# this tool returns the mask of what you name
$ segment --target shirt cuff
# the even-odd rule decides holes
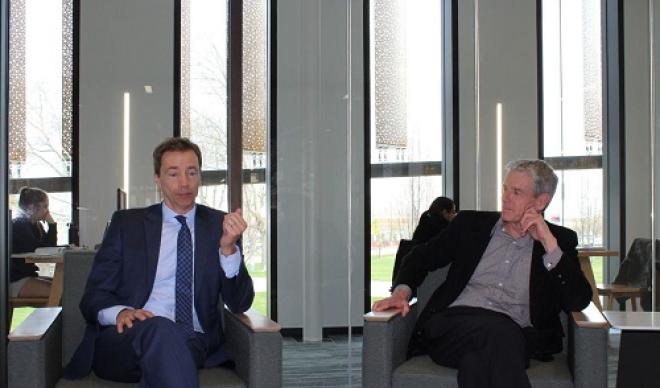
[[[235,244],[236,251],[232,255],[228,256],[224,256],[220,249],[220,264],[225,273],[227,278],[232,278],[236,276],[239,272],[242,259],[240,248]]]
[[[97,319],[100,325],[108,326],[109,325],[116,325],[116,320],[118,313],[124,309],[134,309],[129,306],[119,305],[106,308],[99,311],[97,315]]]
[[[545,267],[548,271],[553,269],[559,262],[563,254],[563,252],[558,245],[555,249],[550,252],[545,253],[543,256],[544,265]]]

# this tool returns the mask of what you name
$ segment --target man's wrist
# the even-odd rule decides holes
[[[223,256],[230,256],[237,252],[236,245],[234,244],[232,244],[226,247],[222,246],[221,245],[220,251]]]
[[[406,300],[409,300],[412,294],[412,290],[408,285],[404,284],[401,284],[396,286],[392,293],[392,296],[396,297],[400,297]]]
[[[542,243],[547,254],[548,253],[549,253],[556,249],[558,246],[557,240],[554,236],[550,235],[550,237],[546,238]]]

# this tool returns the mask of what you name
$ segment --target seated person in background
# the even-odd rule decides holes
[[[451,220],[456,216],[456,206],[452,199],[445,197],[437,197],[432,203],[429,209],[423,212],[421,216],[418,224],[413,234],[412,240],[401,239],[395,257],[395,261],[392,274],[392,281],[394,281],[400,269],[403,259],[415,245],[427,242],[446,228]],[[416,290],[413,290],[413,296],[416,296]]]
[[[374,303],[373,310],[397,309],[405,316],[409,311],[408,303],[412,290],[419,286],[430,271],[451,264],[446,280],[435,292],[419,316],[409,346],[408,357],[426,353],[438,364],[458,369],[458,387],[531,388],[525,369],[531,357],[547,359],[562,349],[562,328],[559,316],[560,311],[579,311],[590,303],[592,296],[591,287],[581,271],[577,257],[577,236],[572,230],[545,222],[543,214],[554,194],[558,179],[551,167],[541,160],[519,160],[508,163],[502,194],[502,212],[461,211],[441,234],[426,244],[417,245],[405,258],[394,285],[392,296]]]
[[[247,227],[240,209],[230,214],[195,203],[201,180],[201,153],[199,147],[186,138],[169,138],[155,148],[153,155],[155,178],[164,202],[149,207],[115,211],[92,268],[79,306],[88,325],[82,341],[65,370],[66,378],[82,378],[92,370],[98,377],[121,382],[141,382],[142,387],[199,387],[197,368],[217,366],[230,360],[224,346],[221,305],[225,303],[233,312],[242,313],[251,306],[254,296],[252,280],[247,271],[237,242]]]
[[[456,207],[454,202],[452,199],[445,197],[437,197],[430,206],[429,209],[422,213],[412,238],[417,243],[424,243],[426,242],[446,228],[449,223],[456,215]]]
[[[19,207],[17,216],[12,221],[12,253],[19,253],[34,252],[36,248],[57,246],[57,226],[49,211],[49,200],[46,192],[38,188],[24,187],[20,189],[18,205]],[[10,297],[35,297],[48,298],[52,281],[37,277],[37,266],[22,259],[14,259],[11,263],[10,282],[9,291]],[[48,231],[44,230],[43,222],[48,223]]]

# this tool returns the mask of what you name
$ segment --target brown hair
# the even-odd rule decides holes
[[[187,138],[183,137],[172,137],[166,139],[154,149],[153,154],[154,171],[155,175],[160,176],[160,172],[162,156],[167,152],[174,151],[181,152],[191,150],[196,154],[200,169],[202,165],[202,158],[200,148],[194,143]]]
[[[25,212],[29,210],[30,206],[33,206],[46,201],[48,197],[47,193],[43,190],[39,188],[25,186],[20,189],[19,193],[19,197],[18,204],[19,208]]]

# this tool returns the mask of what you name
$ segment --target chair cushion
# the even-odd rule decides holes
[[[229,368],[214,368],[202,369],[199,374],[200,380],[200,386],[204,388],[245,388],[246,384]],[[121,383],[114,382],[98,378],[92,373],[87,378],[79,380],[72,380],[60,379],[56,385],[56,388],[120,388],[139,387],[139,384]]]
[[[457,388],[457,370],[450,368],[441,366],[436,364],[427,356],[417,356],[405,362],[394,371],[392,388],[415,387],[421,387],[430,386],[438,388]],[[533,387],[534,388],[572,388],[573,384],[565,354],[557,354],[554,361],[550,362],[540,362],[533,359],[527,372]]]

